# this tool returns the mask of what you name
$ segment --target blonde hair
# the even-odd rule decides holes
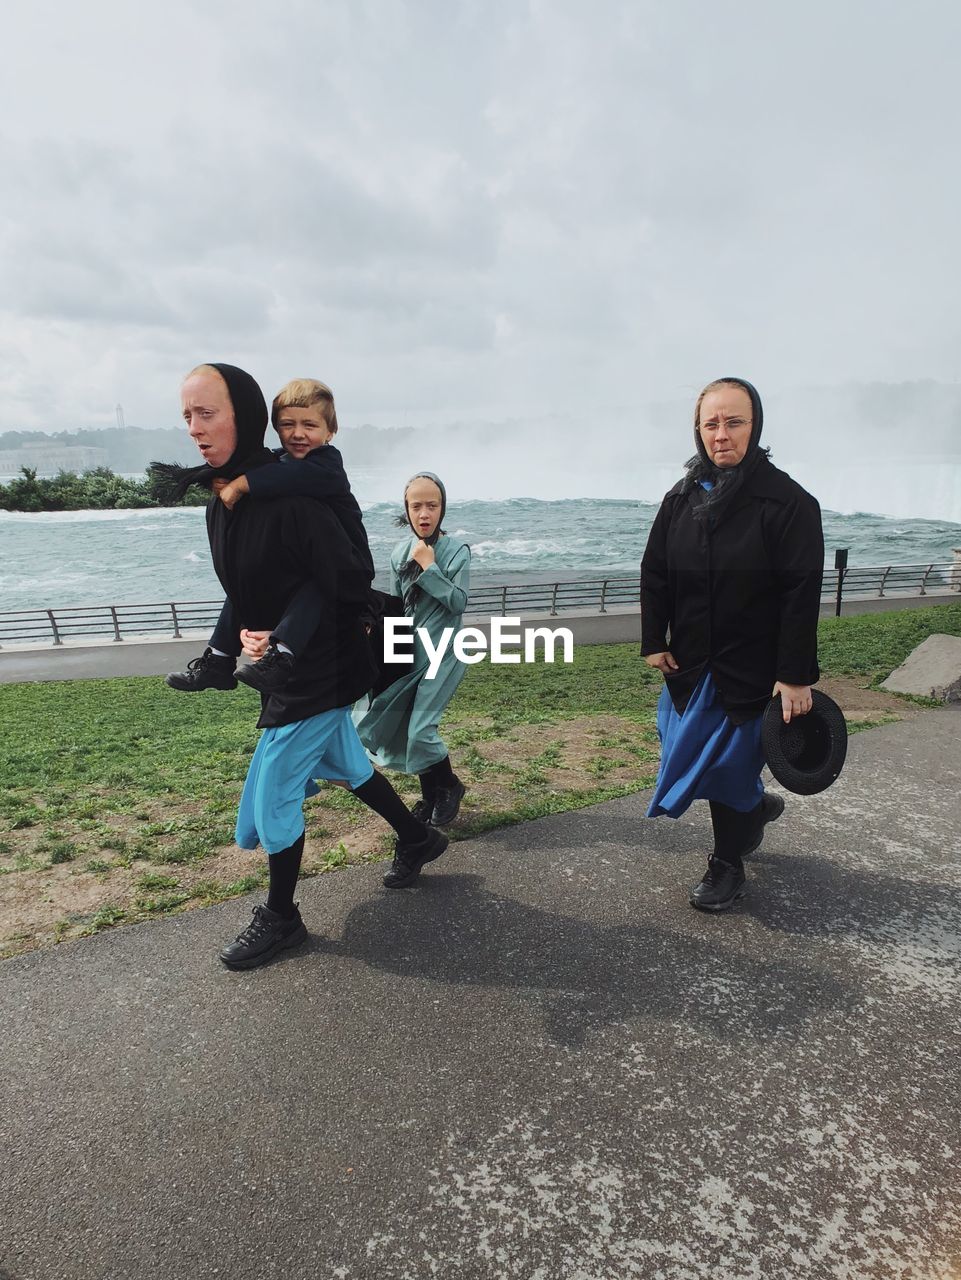
[[[188,372],[181,382],[185,382],[190,378],[201,373],[213,373],[226,384],[226,380],[221,372],[214,365],[205,363],[197,366]]]
[[[333,393],[327,385],[315,379],[295,379],[290,381],[278,392],[273,401],[271,412],[271,422],[276,430],[280,410],[287,408],[311,408],[317,405],[321,406],[321,414],[331,434],[336,434],[338,429]]]

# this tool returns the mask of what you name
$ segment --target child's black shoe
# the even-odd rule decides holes
[[[165,678],[165,683],[173,689],[190,692],[208,689],[233,690],[237,683],[233,670],[236,660],[230,656],[214,654],[209,646],[201,656],[190,661],[185,672],[169,673]]]
[[[263,693],[272,694],[284,688],[293,673],[295,663],[292,655],[270,644],[263,658],[257,661],[237,668],[234,674],[236,679]]]

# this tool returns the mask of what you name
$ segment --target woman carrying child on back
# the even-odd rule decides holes
[[[296,379],[287,383],[274,398],[270,418],[283,447],[274,452],[281,466],[263,466],[235,476],[214,478],[210,486],[230,511],[246,494],[256,500],[296,496],[316,498],[328,503],[355,551],[358,566],[372,578],[374,568],[360,508],[350,489],[340,453],[331,442],[338,429],[333,393],[327,385],[315,379]],[[280,691],[292,676],[297,655],[303,652],[320,621],[321,597],[317,586],[309,581],[296,594],[270,637],[263,658],[237,668],[241,648],[240,631],[230,599],[226,600],[205,653],[189,663],[187,671],[168,675],[165,682],[173,689],[191,692],[209,688],[233,690],[239,680],[264,693]]]
[[[405,513],[397,521],[411,530],[393,549],[390,564],[390,593],[402,597],[405,615],[413,621],[414,667],[374,697],[357,724],[360,738],[377,764],[403,773],[419,775],[423,799],[414,806],[414,815],[436,826],[446,826],[456,818],[466,788],[453,772],[446,746],[439,735],[439,722],[464,674],[464,666],[449,646],[433,679],[428,676],[429,659],[417,629],[424,628],[436,646],[444,628],[458,629],[468,600],[470,547],[443,531],[442,524],[446,509],[446,489],[434,473],[420,472],[409,481],[404,492]]]

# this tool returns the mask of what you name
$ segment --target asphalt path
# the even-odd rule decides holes
[[[709,824],[700,804],[680,821],[645,821],[642,796],[516,827],[454,846],[410,891],[382,891],[378,866],[350,869],[303,883],[300,898],[311,936],[307,946],[247,975],[223,970],[215,951],[247,918],[253,898],[114,931],[5,962],[0,987],[0,1274],[10,1280],[270,1280],[521,1277],[525,1280],[813,1278],[944,1280],[961,1275],[961,707],[856,735],[840,782],[818,798],[793,798],[750,865],[751,895],[728,915],[697,914],[685,900],[703,865]]]

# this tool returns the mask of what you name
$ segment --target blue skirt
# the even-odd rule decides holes
[[[761,716],[736,726],[727,717],[718,699],[711,674],[706,670],[682,715],[675,710],[667,686],[662,690],[657,711],[657,727],[662,746],[658,781],[646,816],[653,817],[662,815],[677,818],[697,799],[716,800],[740,812],[752,811],[761,800],[763,789],[760,774],[765,761],[761,745]]]
[[[352,790],[371,778],[373,771],[350,717],[350,707],[327,711],[287,725],[264,729],[249,767],[239,805],[235,833],[236,842],[241,848],[254,849],[260,844],[268,854],[281,852],[297,841],[304,830],[303,805],[305,797],[318,793],[317,778],[346,781]]]

